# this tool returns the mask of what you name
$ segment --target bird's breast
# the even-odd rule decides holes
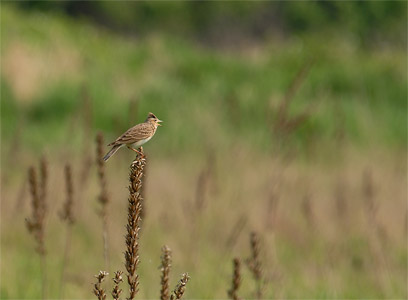
[[[149,141],[152,137],[152,136],[145,139],[140,140],[132,144],[134,147],[139,147]]]

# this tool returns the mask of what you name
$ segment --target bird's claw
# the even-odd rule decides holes
[[[143,147],[138,148],[140,149],[140,151],[130,146],[128,146],[129,149],[134,151],[135,152],[143,158],[145,157],[145,156],[143,152]]]

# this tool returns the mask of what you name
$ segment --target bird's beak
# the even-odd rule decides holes
[[[157,120],[157,125],[159,126],[163,126],[159,123],[164,121],[160,120]]]

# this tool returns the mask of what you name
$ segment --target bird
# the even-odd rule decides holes
[[[130,128],[113,142],[107,145],[113,148],[102,158],[105,162],[123,146],[126,145],[129,149],[134,151],[141,155],[143,155],[141,152],[134,148],[134,147],[138,148],[150,140],[154,135],[158,127],[159,126],[163,126],[159,123],[164,122],[158,118],[152,113],[150,111],[145,121]]]

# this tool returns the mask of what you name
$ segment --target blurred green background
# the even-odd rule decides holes
[[[258,224],[258,216],[266,204],[257,202],[270,197],[270,181],[285,182],[278,192],[293,200],[283,204],[290,211],[307,195],[318,198],[315,204],[323,224],[333,226],[326,209],[335,205],[327,199],[328,190],[350,185],[350,212],[360,215],[357,183],[366,167],[372,170],[379,185],[379,222],[390,237],[390,247],[383,251],[388,259],[375,260],[378,251],[370,258],[370,242],[355,215],[356,228],[344,235],[345,251],[338,255],[349,262],[342,268],[326,273],[310,267],[309,262],[317,260],[323,269],[330,268],[317,257],[344,242],[339,233],[311,234],[305,226],[302,213],[283,215],[273,231],[277,238],[274,259],[280,259],[281,271],[267,279],[273,284],[264,297],[331,298],[405,298],[406,252],[406,219],[407,83],[407,3],[403,1],[265,1],[245,2],[181,1],[177,2],[145,1],[123,2],[99,1],[23,1],[1,3],[1,129],[2,187],[2,298],[40,298],[38,267],[35,262],[26,270],[28,250],[33,242],[24,227],[24,218],[29,212],[29,195],[26,186],[21,187],[28,166],[36,163],[40,155],[46,154],[59,177],[63,163],[70,162],[79,169],[83,169],[83,159],[94,153],[95,133],[102,131],[107,144],[131,126],[143,121],[150,110],[165,122],[145,148],[152,162],[149,198],[156,201],[149,210],[151,220],[167,223],[147,228],[144,242],[153,250],[150,259],[159,259],[159,250],[166,235],[173,244],[182,243],[177,248],[179,269],[190,271],[193,279],[188,296],[192,298],[225,298],[230,281],[231,257],[216,257],[216,249],[204,247],[208,240],[219,243],[228,234],[214,228],[228,220],[232,227],[240,217],[233,209],[236,198],[249,217],[243,231],[255,229],[264,234],[266,243],[271,232]],[[174,227],[200,223],[192,234],[202,233],[201,251],[195,248],[179,233],[173,236],[167,229],[172,208],[158,203],[175,203],[182,206],[198,191],[207,168],[214,186],[207,188],[220,207],[213,206],[199,219],[175,220]],[[126,199],[126,169],[133,154],[121,150],[107,168],[112,180],[110,187],[117,198]],[[103,256],[90,260],[79,277],[71,280],[68,297],[92,297],[89,282],[103,264]],[[77,233],[85,244],[76,254],[97,250],[99,241],[89,244],[99,233],[99,227],[80,217]],[[155,298],[157,270],[142,265],[142,277],[151,278],[141,296]],[[82,215],[95,213],[97,185],[91,182],[82,193],[92,205]],[[55,209],[63,199],[63,177],[54,186]],[[17,198],[28,198],[18,216],[9,221]],[[120,239],[123,235],[123,212],[113,225]],[[38,280],[25,292],[21,287],[21,271],[26,280]],[[116,261],[120,265],[123,240],[118,240]],[[218,266],[223,277],[219,283],[213,275]],[[56,255],[49,266],[58,269],[60,261]],[[298,242],[309,247],[308,255],[301,251]],[[59,289],[50,287],[50,295],[57,297]],[[302,239],[295,228],[306,230]],[[371,274],[386,274],[386,281]],[[12,223],[19,234],[8,231]],[[50,230],[50,240],[60,235]],[[252,297],[243,290],[242,297]],[[11,276],[4,278],[11,268]],[[189,252],[185,261],[181,257]]]
[[[274,147],[273,122],[279,118],[279,108],[298,72],[308,64],[313,64],[301,79],[286,112],[288,116],[306,112],[306,118],[291,130],[285,145],[304,148],[332,140],[341,131],[347,142],[363,145],[383,144],[405,148],[407,135],[406,116],[406,3],[397,1],[335,2],[241,2],[232,4],[223,2],[129,2],[31,1],[2,5],[2,133],[3,141],[10,141],[18,130],[19,124],[27,124],[21,132],[25,143],[37,149],[47,143],[65,143],[70,118],[81,109],[81,92],[84,88],[92,101],[92,129],[105,131],[112,138],[132,124],[142,121],[149,110],[169,123],[161,137],[166,153],[205,146],[229,147],[232,140],[245,141],[268,152]],[[135,115],[128,113],[132,103]],[[76,144],[78,135],[70,136]]]

